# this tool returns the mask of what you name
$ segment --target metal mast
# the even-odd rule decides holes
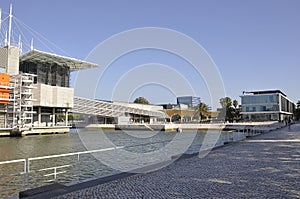
[[[1,31],[2,19],[2,8],[0,8],[0,29]]]
[[[12,4],[10,4],[9,19],[9,23],[8,38],[8,46],[12,45],[11,44],[11,36],[12,22]]]

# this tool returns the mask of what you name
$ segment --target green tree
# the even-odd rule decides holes
[[[232,106],[232,102],[231,98],[227,97],[223,98],[220,99],[220,103],[222,107],[223,108],[228,108]]]
[[[240,113],[241,111],[239,107],[238,109],[238,102],[239,101],[235,100],[232,101],[230,97],[220,98],[220,103],[222,107],[221,111],[221,115],[225,115],[225,121],[234,122],[232,121],[237,121],[241,120],[241,116]]]
[[[134,103],[143,104],[149,104],[149,101],[145,98],[143,97],[139,97],[135,99],[134,102]]]
[[[237,100],[233,100],[233,105],[236,110],[238,106],[238,101]]]
[[[240,121],[242,118],[240,112],[242,111],[241,108],[238,107],[238,101],[237,100],[233,100],[233,105],[234,109],[233,118],[234,121]]]
[[[205,103],[201,103],[197,106],[197,110],[199,114],[199,117],[200,121],[205,118],[206,119],[208,115],[208,110],[209,110],[207,105]]]

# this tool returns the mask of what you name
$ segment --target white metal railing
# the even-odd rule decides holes
[[[123,148],[125,147],[111,147],[113,148],[109,148],[94,150],[86,151],[70,153],[55,155],[44,156],[40,157],[28,158],[27,165],[27,171],[28,173],[39,172],[48,171],[52,171],[52,173],[43,174],[43,177],[46,177],[53,176],[53,178],[49,180],[46,180],[46,182],[52,182],[56,180],[59,174],[62,174],[67,172],[66,170],[60,171],[57,170],[67,168],[74,166],[69,164],[64,165],[49,167],[36,170],[31,170],[30,168],[31,164],[30,163],[37,160],[42,160],[56,158],[73,156],[77,156],[77,162],[81,161],[80,160],[80,155],[87,154],[102,152],[114,150]]]
[[[52,170],[53,168],[54,172],[52,173],[42,175],[45,177],[50,176],[54,176],[53,179],[49,180],[46,181],[48,182],[52,182],[56,180],[57,179],[57,175],[60,174],[66,173],[68,171],[60,171],[60,172],[56,170],[63,168],[71,167],[73,165],[71,165],[67,164],[69,165],[64,165],[55,167],[51,167],[43,169],[37,170],[40,171],[45,171]]]
[[[116,147],[106,148],[102,149],[94,150],[79,152],[68,153],[64,154],[54,155],[44,156],[40,157],[28,158],[28,162],[35,160],[46,159],[52,158],[61,157],[69,156],[78,155],[78,159],[80,154],[84,154],[100,152],[108,151],[118,149],[125,148],[122,146],[120,147]],[[29,165],[28,163],[28,167],[29,169]]]
[[[26,159],[16,159],[18,160],[4,161],[0,162],[0,165],[9,164],[15,163],[24,162],[24,172],[20,174],[26,173]]]
[[[20,184],[22,185],[14,185],[20,188],[20,186],[24,187],[22,189],[22,190],[26,190],[27,178],[27,160],[25,159],[18,159],[16,160],[4,161],[0,162],[0,165],[14,164],[21,163],[23,164],[23,171],[15,173],[7,173],[5,170],[3,175],[3,173],[0,173],[0,175],[2,179],[6,177],[12,177],[7,179],[13,179],[12,176],[21,176],[23,182]],[[2,188],[1,186],[2,190],[0,188],[0,195],[1,195],[6,191],[10,191],[10,187],[9,186],[7,190],[3,190],[3,186]],[[19,183],[14,183],[17,184]]]
[[[34,170],[31,168],[31,164],[33,161],[50,159],[53,158],[67,157],[72,156],[77,156],[77,162],[81,161],[80,160],[80,155],[96,153],[108,151],[120,149],[125,148],[122,146],[118,147],[114,147],[101,149],[86,151],[69,153],[56,155],[43,156],[24,159],[20,159],[0,162],[0,165],[23,163],[23,168],[21,172],[18,172],[13,174],[4,172],[5,173],[0,173],[0,176],[20,175],[22,176],[23,174],[22,184],[23,190],[30,188],[30,174],[41,172],[45,172],[50,171],[50,173],[43,174],[42,177],[54,176],[53,177],[53,178],[43,182],[52,182],[56,180],[59,174],[62,174],[68,172],[66,171],[59,171],[59,169],[63,169],[68,168],[73,166],[69,164],[68,164],[57,166],[55,166],[44,168]],[[6,190],[10,190],[13,188],[8,186]],[[0,190],[0,194],[1,196],[1,191],[7,191],[5,190]],[[22,190],[18,190],[16,191],[20,191]]]

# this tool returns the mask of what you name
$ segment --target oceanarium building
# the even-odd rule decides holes
[[[282,91],[278,90],[269,90],[267,91],[263,91],[243,92],[243,95],[239,97],[241,97],[242,114],[245,121],[282,121],[293,117],[293,113],[295,109],[295,104],[290,100],[287,97]]]
[[[0,66],[4,73],[0,73],[0,128],[14,128],[18,127],[23,128],[29,127],[57,126],[57,122],[56,115],[65,115],[64,125],[68,127],[68,111],[73,107],[74,89],[69,87],[70,77],[70,72],[95,67],[98,65],[92,63],[35,50],[32,50],[20,56],[20,48],[13,46],[0,47]]]

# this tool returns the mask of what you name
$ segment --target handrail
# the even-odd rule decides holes
[[[43,169],[37,170],[40,171],[45,171],[53,169],[57,168],[56,169],[68,167],[71,167],[71,165],[62,165],[64,166],[51,167]]]
[[[16,160],[4,161],[0,162],[0,165],[5,164],[13,163],[22,162],[26,162],[26,159],[18,159]]]
[[[44,156],[31,158],[28,158],[28,161],[34,160],[47,159],[51,158],[62,157],[76,155],[91,153],[101,152],[106,151],[118,149],[123,148],[125,147],[123,146],[119,147],[114,147],[102,149],[94,150],[87,151],[77,152],[63,154],[55,155]]]

